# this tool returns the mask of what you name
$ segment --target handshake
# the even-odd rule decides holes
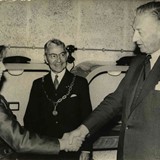
[[[61,139],[59,139],[60,145],[60,150],[65,150],[66,152],[71,151],[78,151],[82,144],[85,139],[86,135],[90,132],[89,131],[84,125],[82,125],[76,129],[75,130],[71,132],[65,133]]]

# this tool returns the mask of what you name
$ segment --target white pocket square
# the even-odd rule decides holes
[[[155,90],[160,90],[160,80],[156,86],[155,85]]]
[[[75,94],[73,94],[69,97],[72,98],[78,96]]]

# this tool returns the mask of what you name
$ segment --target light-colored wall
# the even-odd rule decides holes
[[[135,47],[132,42],[132,37],[133,31],[131,26],[133,21],[134,13],[135,8],[141,4],[149,0],[29,0],[31,1],[23,0],[2,0],[0,3],[0,15],[1,21],[0,34],[1,32],[0,40],[0,44],[4,44],[14,46],[33,46],[43,47],[45,42],[53,37],[58,38],[65,42],[67,44],[72,44],[79,48],[97,48],[120,49],[127,49],[131,50]],[[95,56],[95,55],[99,54],[96,58],[100,60],[113,61],[122,56],[126,53],[107,52],[81,51],[77,51],[75,56],[76,58],[76,64],[87,59],[95,59]],[[8,51],[8,55],[25,55],[32,58],[32,61],[43,61],[43,50],[29,49],[11,49]]]
[[[1,21],[0,34],[0,44],[3,44],[11,46],[28,46],[33,47],[33,49],[13,48],[8,49],[8,56],[15,55],[21,55],[26,56],[32,59],[32,63],[43,63],[43,49],[34,49],[34,46],[42,48],[46,41],[47,41],[53,37],[60,39],[66,43],[66,45],[71,44],[79,48],[97,48],[116,49],[121,50],[119,49],[134,50],[134,45],[132,42],[132,37],[133,31],[131,26],[133,22],[134,12],[135,8],[141,4],[150,1],[148,0],[0,0],[0,17]],[[7,81],[5,83],[2,92],[9,101],[20,101],[20,112],[15,112],[18,116],[19,121],[23,124],[22,119],[28,99],[31,85],[34,79],[47,73],[33,72],[25,72],[20,77],[10,75],[6,72]],[[78,50],[73,54],[76,59],[75,64],[85,61],[91,60],[92,61],[106,61],[106,63],[115,63],[116,60],[123,56],[132,55],[132,53],[110,52]],[[115,88],[114,84],[110,84],[114,88]]]

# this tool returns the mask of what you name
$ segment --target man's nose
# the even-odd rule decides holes
[[[0,69],[1,71],[5,71],[6,69],[6,68],[3,63],[4,62],[0,62]]]
[[[57,57],[57,61],[60,62],[61,60],[60,54],[58,54]]]
[[[136,31],[135,30],[133,37],[133,42],[137,42],[139,39],[139,33]]]

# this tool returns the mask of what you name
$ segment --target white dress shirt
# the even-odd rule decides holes
[[[160,48],[159,50],[151,54],[152,57],[150,61],[151,63],[151,70],[158,59],[160,55]],[[155,90],[159,90],[160,92],[160,80],[156,86],[155,85]]]
[[[150,59],[151,65],[151,69],[152,69],[157,60],[160,55],[160,49],[150,55],[153,57]]]
[[[66,71],[66,69],[63,70],[63,71],[57,74],[52,71],[51,72],[51,77],[54,84],[55,76],[56,75],[58,75],[58,79],[59,85]]]

